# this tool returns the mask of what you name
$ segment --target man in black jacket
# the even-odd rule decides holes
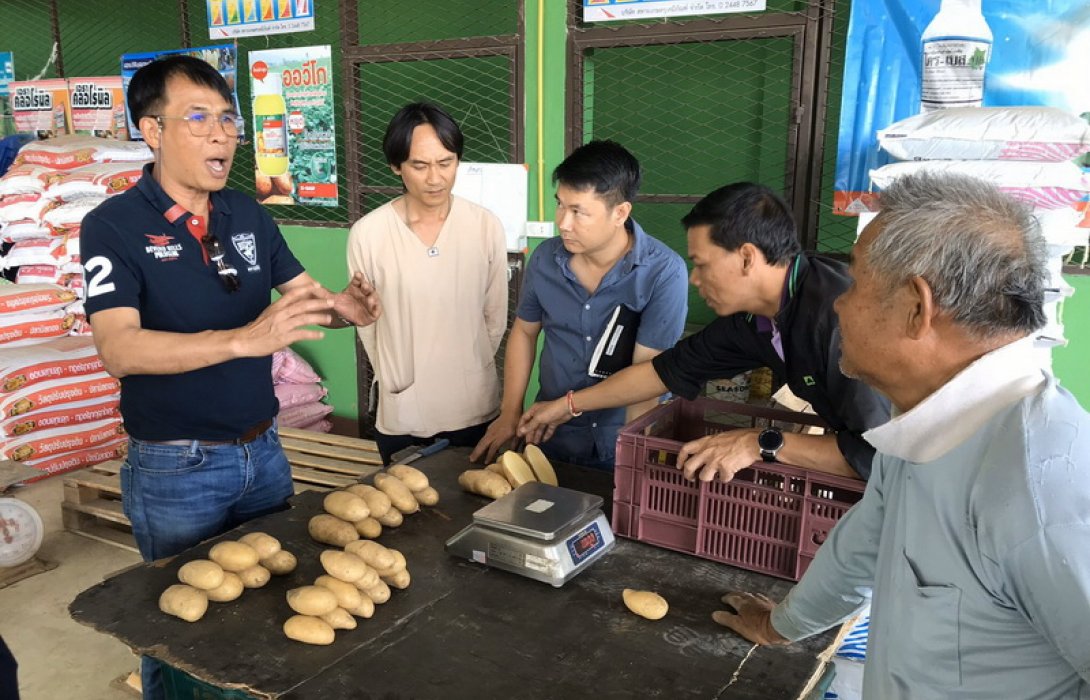
[[[524,414],[518,431],[531,443],[548,438],[554,428],[582,411],[632,404],[670,391],[688,399],[696,398],[707,381],[766,366],[831,427],[834,434],[819,436],[757,429],[734,430],[697,439],[684,445],[677,462],[688,478],[730,480],[737,471],[763,459],[867,479],[875,450],[861,437],[863,432],[889,420],[889,401],[862,383],[844,376],[840,369],[840,334],[833,303],[851,284],[844,264],[801,251],[791,213],[782,199],[766,187],[751,183],[734,183],[708,194],[681,220],[688,234],[688,253],[693,265],[690,281],[720,318],[650,361],[630,366],[600,383],[557,400],[534,405]]]

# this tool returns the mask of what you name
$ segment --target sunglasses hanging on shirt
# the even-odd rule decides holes
[[[226,261],[225,252],[219,240],[212,233],[207,233],[200,239],[210,259],[215,263],[218,276],[225,286],[228,292],[232,293],[238,291],[241,285],[237,270]]]

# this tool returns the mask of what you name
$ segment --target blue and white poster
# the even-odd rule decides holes
[[[14,61],[12,52],[0,52],[0,97],[7,97],[9,93],[9,83],[14,80]]]
[[[845,64],[833,206],[836,213],[851,215],[865,210],[874,202],[867,173],[887,163],[889,158],[879,151],[875,132],[921,111],[921,73],[923,69],[923,35],[941,10],[963,12],[974,3],[959,0],[852,0]],[[1090,116],[1090,4],[1084,0],[983,0],[980,9],[990,35],[990,53],[984,65],[982,106],[1052,106],[1076,115]],[[954,16],[953,27],[972,27],[972,19]],[[958,40],[987,44],[982,38],[959,36]],[[976,53],[983,59],[988,53],[985,46]]]
[[[161,57],[178,54],[183,54],[202,59],[222,74],[232,93],[235,111],[241,114],[237,93],[237,44],[224,44],[204,47],[124,54],[121,58],[121,71],[123,92],[127,100],[127,90],[132,77],[140,68]],[[140,132],[131,121],[131,117],[127,117],[129,121],[129,132],[133,140],[143,140]],[[244,129],[240,129],[238,141],[243,142],[245,134]]]
[[[314,30],[314,0],[206,0],[209,35],[211,40],[238,37],[279,34]]]
[[[766,9],[766,0],[583,0],[583,20],[587,22],[633,20],[678,16],[705,15],[725,13],[758,12]]]

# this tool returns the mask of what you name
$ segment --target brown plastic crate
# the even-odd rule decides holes
[[[675,467],[680,446],[693,439],[731,429],[776,425],[787,431],[823,424],[817,416],[700,398],[696,401],[675,400],[656,408],[624,427],[618,434],[612,528],[617,535],[787,579],[799,580],[835,522],[863,495],[864,482],[776,463],[757,463],[738,472],[730,483],[687,481]]]

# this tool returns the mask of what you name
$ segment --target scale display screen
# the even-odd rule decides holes
[[[578,564],[603,546],[603,538],[597,522],[593,522],[590,526],[569,538],[567,541],[567,546],[572,559],[573,563]]]

